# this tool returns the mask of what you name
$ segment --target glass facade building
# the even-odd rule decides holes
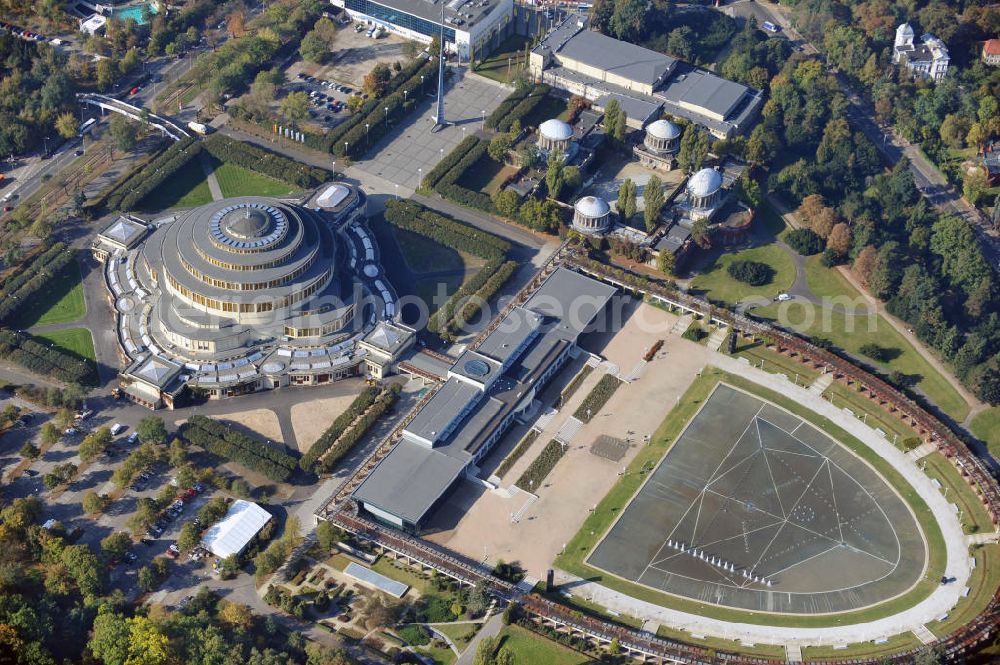
[[[378,21],[383,21],[424,35],[430,38],[441,35],[440,23],[415,16],[395,8],[380,4],[371,0],[345,0],[344,5],[347,9],[367,15]],[[456,43],[455,29],[446,26],[444,30],[444,42]]]

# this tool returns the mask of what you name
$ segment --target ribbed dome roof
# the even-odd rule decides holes
[[[677,125],[664,119],[660,119],[647,126],[646,131],[648,134],[656,138],[668,140],[680,137],[682,132],[681,128]]]
[[[582,215],[591,218],[598,218],[602,217],[610,212],[610,206],[605,200],[599,197],[591,196],[587,196],[578,200],[575,206],[575,210]]]
[[[544,122],[539,126],[539,130],[542,136],[550,140],[557,141],[567,140],[572,137],[573,133],[572,127],[568,124],[560,120],[553,118]]]
[[[247,208],[231,211],[222,217],[222,226],[227,235],[243,240],[264,236],[271,228],[271,219],[266,213],[260,210]]]
[[[693,175],[689,180],[687,184],[688,192],[693,196],[700,197],[704,197],[712,194],[720,189],[722,185],[722,175],[717,171],[710,168],[703,168]]]

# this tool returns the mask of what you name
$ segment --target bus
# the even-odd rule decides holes
[[[762,24],[762,28],[770,32],[775,33],[779,32],[780,30],[779,26],[769,21],[764,21]]]
[[[81,138],[86,134],[92,131],[97,122],[95,118],[91,118],[81,124],[79,129],[78,136]]]

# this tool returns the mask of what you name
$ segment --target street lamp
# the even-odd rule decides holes
[[[366,145],[369,141],[368,140],[370,124],[369,123],[365,123],[366,131]]]
[[[349,145],[347,141],[344,142],[345,148],[345,157],[349,156],[348,155],[348,145]]]
[[[399,185],[398,184],[394,184],[395,190],[395,198],[398,202],[399,197],[398,193],[398,189]]]
[[[332,160],[332,165],[333,177],[336,178],[336,159]]]
[[[482,120],[482,124],[481,129],[484,129],[485,127],[485,110],[482,110],[481,112]]]
[[[386,128],[387,130],[388,111],[389,110],[387,106],[385,108],[384,106],[385,116]]]

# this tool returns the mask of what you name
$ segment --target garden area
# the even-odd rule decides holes
[[[996,457],[1000,457],[1000,407],[993,407],[983,411],[974,417],[971,423],[971,429],[974,435],[982,441],[987,444],[991,453]]]
[[[499,634],[498,649],[505,649],[513,655],[514,663],[556,665],[584,665],[595,662],[591,657],[540,636],[520,626],[514,625],[508,625]]]
[[[171,176],[159,187],[148,194],[139,204],[142,210],[154,212],[171,208],[194,207],[210,203],[212,199],[205,173],[199,161],[193,159]],[[251,171],[235,164],[225,163],[212,159],[214,170],[222,194],[225,198],[240,196],[266,196],[273,197],[284,196],[294,191],[295,187],[272,177]]]
[[[779,293],[789,290],[795,280],[796,272],[793,259],[781,247],[771,244],[733,252],[724,252],[716,249],[708,262],[691,281],[691,293],[712,301],[734,306],[751,297],[771,299]],[[731,275],[730,266],[741,265],[741,262],[752,262],[766,265],[771,268],[769,278],[756,284],[752,284]]]
[[[525,66],[525,49],[528,44],[528,39],[524,35],[513,34],[505,39],[492,53],[489,57],[474,64],[474,71],[478,74],[502,83],[510,83]]]
[[[71,328],[67,329],[38,334],[34,336],[35,340],[55,347],[66,355],[70,361],[76,361],[82,364],[84,376],[81,382],[90,385],[96,385],[98,380],[96,361],[96,356],[91,332],[85,328]]]

